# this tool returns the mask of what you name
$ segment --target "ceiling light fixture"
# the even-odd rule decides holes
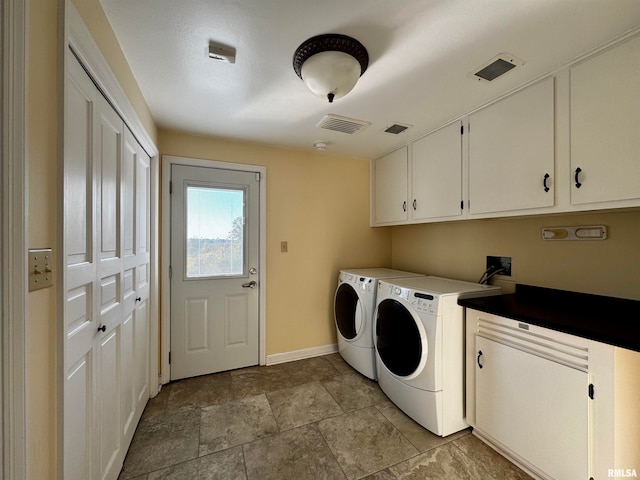
[[[293,68],[296,73],[313,93],[322,98],[327,98],[330,104],[335,99],[342,97],[352,90],[359,78],[367,70],[369,59],[366,48],[358,41],[345,35],[337,34],[323,34],[311,38],[302,43],[295,52],[293,58]]]
[[[324,142],[319,142],[321,141],[314,143],[313,147],[314,145],[315,150],[321,152],[326,150],[327,148],[327,144]]]

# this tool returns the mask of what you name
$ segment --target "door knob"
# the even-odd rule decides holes
[[[253,281],[250,281],[250,282],[242,284],[243,289],[244,288],[248,288],[255,289],[257,286],[257,282]]]

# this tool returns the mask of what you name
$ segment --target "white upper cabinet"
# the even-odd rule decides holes
[[[408,162],[407,147],[405,146],[373,162],[374,192],[374,214],[372,220],[372,224],[381,224],[401,222],[406,222],[408,218]]]
[[[460,216],[462,212],[462,141],[461,122],[456,122],[418,140],[412,144],[411,167],[411,193],[409,209],[413,220],[422,220]]]
[[[554,116],[554,77],[549,77],[470,115],[469,144],[469,214],[492,214],[554,206],[553,176],[555,171]]]
[[[571,160],[571,204],[576,205],[610,201],[640,199],[640,38],[636,38],[576,65],[570,69]]]

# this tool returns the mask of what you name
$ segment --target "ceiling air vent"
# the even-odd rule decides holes
[[[317,125],[317,127],[329,130],[350,134],[355,134],[368,127],[371,123],[363,121],[340,116],[331,114],[327,114]]]
[[[516,67],[524,64],[524,61],[506,52],[500,54],[493,58],[486,64],[479,68],[473,75],[479,80],[492,81]]]
[[[400,134],[412,126],[410,125],[396,123],[393,124],[388,126],[384,131],[384,132],[394,134]]]

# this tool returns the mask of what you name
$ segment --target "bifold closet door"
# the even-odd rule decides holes
[[[118,115],[100,93],[74,56],[68,53],[65,89],[65,128],[63,179],[64,214],[63,265],[63,338],[64,360],[63,399],[64,479],[116,479],[136,426],[149,395],[149,321],[148,310],[149,280],[149,159]]]

